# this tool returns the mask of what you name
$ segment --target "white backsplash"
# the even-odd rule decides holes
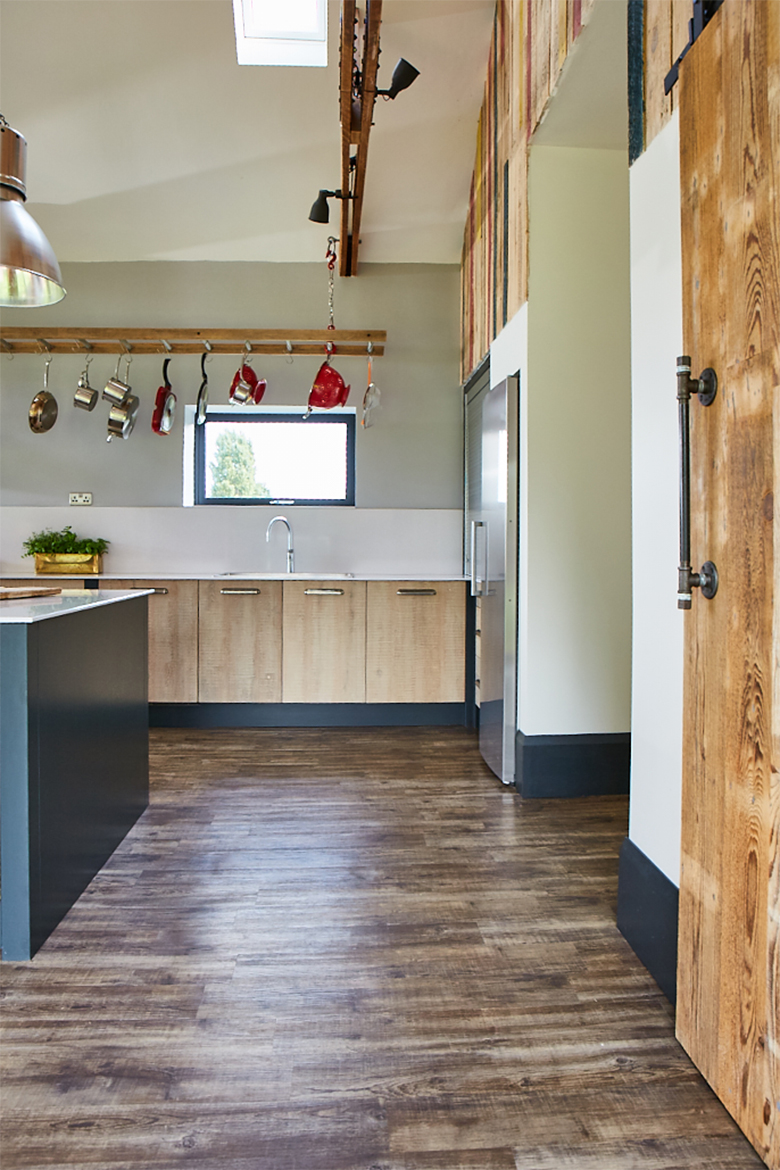
[[[50,528],[57,530],[69,524],[80,537],[103,537],[112,543],[103,563],[106,575],[250,573],[285,572],[286,532],[283,525],[276,525],[269,544],[265,538],[267,524],[274,515],[285,515],[293,526],[296,570],[300,572],[423,576],[433,579],[459,576],[462,572],[462,547],[463,515],[460,509],[395,509],[233,506],[173,507],[7,507],[0,509],[0,572],[9,577],[33,571],[33,560],[22,557],[22,543],[31,533]]]

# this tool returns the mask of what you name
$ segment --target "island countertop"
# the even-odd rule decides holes
[[[39,598],[8,599],[0,601],[0,624],[28,624],[44,620],[113,604],[136,597],[144,596],[154,591],[147,589],[123,590],[63,589],[61,593],[43,595]],[[44,582],[38,577],[38,582],[43,586]]]

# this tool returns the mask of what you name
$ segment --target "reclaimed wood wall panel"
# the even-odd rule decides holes
[[[664,80],[672,64],[672,0],[645,0],[645,145],[649,144],[668,121],[672,112],[672,95],[664,96]]]
[[[780,236],[776,198],[780,153],[780,4],[759,0],[750,4],[725,3],[699,39],[681,69],[680,89],[684,315],[685,345],[697,370],[711,364],[719,374],[720,389],[711,408],[692,407],[692,538],[695,561],[715,560],[722,583],[711,603],[696,597],[686,630],[685,728],[677,1036],[769,1167],[780,1168],[780,684],[778,658],[780,628],[773,599],[778,583],[778,526],[774,504],[779,479],[780,359]]]
[[[527,179],[529,139],[543,116],[573,42],[590,17],[594,0],[498,0],[488,59],[484,98],[478,124],[475,161],[461,264],[461,375],[464,381],[486,355],[493,339],[527,299],[528,251]]]

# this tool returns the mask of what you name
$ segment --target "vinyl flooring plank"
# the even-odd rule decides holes
[[[753,1170],[760,1162],[673,1038],[673,1010],[615,928],[617,857],[626,829],[626,798],[525,802],[504,790],[480,760],[473,735],[460,728],[157,730],[151,736],[152,804],[32,962],[0,965],[4,1133],[2,1170],[169,1170],[183,1164],[202,1170],[560,1170]]]

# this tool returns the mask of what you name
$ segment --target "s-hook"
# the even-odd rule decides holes
[[[677,389],[680,463],[680,558],[678,568],[678,609],[691,609],[692,589],[699,586],[705,599],[713,599],[717,592],[719,580],[716,566],[712,561],[706,561],[698,574],[692,571],[690,561],[690,430],[689,404],[692,394],[697,394],[702,406],[710,406],[717,395],[717,376],[714,369],[707,367],[696,381],[691,376],[691,358],[687,354],[677,358]]]

